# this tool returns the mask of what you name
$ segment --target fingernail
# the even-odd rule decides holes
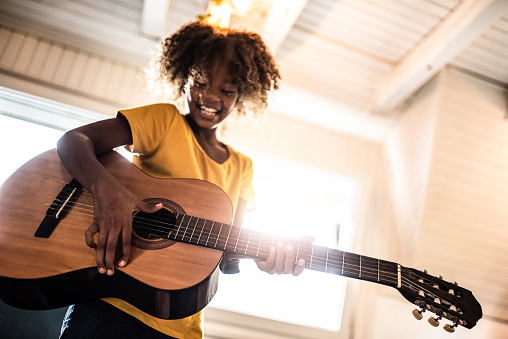
[[[289,243],[286,247],[286,251],[292,251],[293,250],[293,246],[290,244]]]
[[[100,267],[98,270],[100,274],[103,274],[107,271],[102,267]]]
[[[284,243],[281,241],[280,240],[277,244],[278,248],[282,248],[281,249],[284,247]]]
[[[270,250],[271,252],[275,252],[276,248],[275,250],[275,246],[271,246]]]
[[[108,271],[107,269],[107,275],[109,276],[113,275],[113,270],[109,269]]]
[[[124,265],[126,264],[125,260],[120,260],[118,264],[120,267],[126,266]]]

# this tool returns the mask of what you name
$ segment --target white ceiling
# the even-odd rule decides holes
[[[290,0],[257,0],[248,17],[232,18],[232,25],[258,30],[272,48],[280,65],[284,81],[272,107],[280,113],[290,115],[308,122],[377,141],[382,141],[389,132],[397,113],[397,107],[441,69],[448,65],[503,86],[508,86],[508,6],[507,0]],[[154,47],[153,30],[159,28],[162,36],[205,12],[208,1],[202,0],[1,0],[0,21],[72,46],[135,64],[146,63]],[[162,10],[143,17],[143,8],[154,2],[159,3]]]

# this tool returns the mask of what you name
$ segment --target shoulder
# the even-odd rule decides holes
[[[156,103],[158,104],[153,104],[123,109],[118,110],[117,116],[124,116],[128,121],[132,128],[135,126],[144,126],[144,128],[150,127],[150,128],[159,130],[167,128],[175,123],[179,123],[184,119],[176,106],[168,103]]]
[[[149,115],[181,115],[178,109],[175,105],[168,103],[156,103],[154,104],[145,105],[141,106],[138,106],[130,108],[121,109],[117,112],[122,115],[138,115],[142,114]]]
[[[253,167],[252,160],[251,158],[236,150],[232,147],[228,145],[226,145],[230,154],[230,157],[236,161],[243,169],[250,169]]]

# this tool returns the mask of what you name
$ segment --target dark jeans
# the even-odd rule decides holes
[[[60,338],[64,339],[85,338],[103,339],[116,338],[149,339],[164,339],[173,338],[153,329],[137,319],[109,304],[101,300],[96,300],[77,304],[69,307],[65,316],[62,326]]]

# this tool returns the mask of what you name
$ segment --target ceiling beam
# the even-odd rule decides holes
[[[143,5],[142,15],[140,29],[140,35],[146,38],[152,39],[157,41],[165,34],[170,3],[170,0],[144,0]]]
[[[308,0],[275,0],[266,18],[264,26],[260,35],[262,36],[265,43],[270,50],[272,54],[276,54],[280,46],[287,36],[300,15]]]
[[[372,111],[377,112],[386,112],[396,107],[416,91],[466,48],[482,33],[508,10],[508,0],[464,0],[449,17],[418,46],[399,63],[387,78],[386,84],[382,85],[373,102]]]

